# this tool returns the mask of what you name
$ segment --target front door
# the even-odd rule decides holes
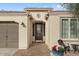
[[[35,40],[43,40],[43,39],[42,30],[41,32],[42,28],[41,26],[43,25],[39,24],[36,24],[36,26],[35,31],[36,29],[35,36]]]
[[[35,23],[33,27],[34,29],[34,31],[35,41],[38,40],[42,40],[43,42],[43,37],[45,34],[45,24],[43,23]]]

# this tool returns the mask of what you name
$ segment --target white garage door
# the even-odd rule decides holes
[[[0,48],[18,48],[18,24],[13,22],[8,22],[4,23],[0,23]]]

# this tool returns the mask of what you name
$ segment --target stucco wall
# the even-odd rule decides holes
[[[48,12],[30,12],[30,13],[35,21],[45,21],[45,17],[47,13]],[[39,16],[38,17],[38,15],[39,15]]]
[[[48,26],[47,38],[49,38],[46,40],[50,40],[46,42],[50,42],[48,44],[48,46],[50,50],[53,45],[57,45],[57,43],[58,45],[57,40],[61,38],[60,35],[61,30],[60,32],[61,28],[60,30],[61,26],[60,28],[61,24],[61,19],[59,18],[63,17],[67,18],[68,17],[72,17],[74,16],[70,14],[64,15],[66,14],[62,15],[64,14],[57,14],[59,15],[55,14],[54,16],[54,14],[50,15],[50,16],[48,20],[49,24],[48,23],[49,28]],[[69,43],[69,44],[72,50],[71,44],[75,44],[74,43],[78,44],[79,40],[77,37],[77,39],[73,39],[70,38],[66,39],[62,39],[66,45],[67,44]]]
[[[27,37],[28,43],[27,41],[28,47],[29,47],[32,42],[32,23],[30,19],[28,17],[27,19]]]
[[[48,29],[49,33],[49,48],[51,49],[52,46],[56,44],[57,44],[57,40],[59,39],[59,17],[56,15],[50,15],[48,22],[49,20],[49,25],[48,23],[49,27],[49,31]]]
[[[24,16],[20,15],[22,16],[15,15],[17,16],[12,16],[8,15],[10,16],[0,16],[0,21],[15,21],[19,23],[19,44],[18,42],[19,46],[19,49],[24,49],[28,48],[27,41],[27,16],[25,15],[26,16],[22,15]],[[21,24],[23,21],[26,26],[26,28],[24,28]]]
[[[46,25],[45,30],[45,37],[46,37],[45,42],[47,45],[49,49],[50,43],[50,36],[49,38],[50,34],[50,28],[49,23],[50,25],[49,18],[46,22],[46,23],[45,27]]]

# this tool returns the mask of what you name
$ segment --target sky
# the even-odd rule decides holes
[[[7,10],[11,11],[9,10],[17,11],[21,11],[25,9],[23,8],[30,8],[33,7],[31,8],[35,7],[39,7],[37,8],[43,7],[41,8],[45,7],[49,7],[54,9],[55,10],[64,10],[64,9],[60,4],[56,3],[0,3],[0,10]]]

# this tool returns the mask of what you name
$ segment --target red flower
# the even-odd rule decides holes
[[[54,45],[52,48],[52,50],[56,50],[57,45]]]

